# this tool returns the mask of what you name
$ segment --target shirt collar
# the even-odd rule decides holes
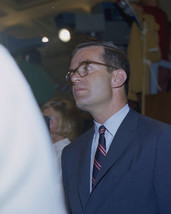
[[[114,136],[117,130],[125,117],[129,111],[130,109],[127,103],[125,106],[116,113],[111,116],[103,125],[104,125],[109,133]],[[98,123],[99,122],[94,121],[95,127],[95,133],[98,133],[99,127],[103,124]]]

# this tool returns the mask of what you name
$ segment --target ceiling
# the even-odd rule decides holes
[[[0,30],[4,30],[9,33],[15,36],[22,38],[29,38],[34,36],[38,36],[46,34],[50,35],[55,33],[54,31],[55,25],[54,21],[54,17],[63,12],[70,12],[81,11],[90,12],[92,5],[101,1],[95,0],[79,0],[81,1],[75,0],[0,0]]]
[[[63,84],[65,80],[64,76],[69,66],[69,56],[74,44],[84,33],[77,33],[73,32],[71,41],[68,43],[61,42],[58,37],[58,32],[60,28],[55,21],[55,18],[64,13],[79,14],[90,14],[93,6],[94,6],[101,2],[114,2],[116,1],[86,0],[0,0],[0,33],[3,33],[13,39],[12,44],[16,43],[15,48],[20,46],[23,40],[28,47],[33,45],[40,37],[44,36],[48,36],[50,40],[43,46],[37,44],[37,49],[41,55],[41,65],[45,70],[53,81],[56,83],[58,82]],[[171,11],[171,0],[160,0],[160,5],[167,13],[170,21],[171,19],[171,14],[168,12]]]
[[[0,0],[0,31],[6,30],[4,31],[19,38],[31,38],[35,36],[38,36],[46,34],[50,35],[55,33],[54,31],[55,27],[54,18],[59,14],[65,12],[72,12],[77,13],[83,12],[90,13],[92,6],[98,3],[103,2],[115,2],[115,0],[112,1],[108,0]],[[169,13],[171,8],[171,0],[159,0],[161,8],[163,8],[168,14],[170,22],[171,20],[171,13]],[[133,0],[128,0],[132,2]]]
[[[12,40],[13,46],[15,42],[18,48],[24,40],[28,40],[27,44],[35,43],[35,39],[43,36],[47,36],[50,39],[48,43],[42,47],[37,48],[41,54],[42,60],[42,65],[53,80],[59,82],[64,81],[64,74],[67,70],[69,65],[69,57],[70,51],[73,46],[73,40],[77,41],[77,35],[68,43],[64,43],[59,40],[58,35],[59,28],[55,22],[55,17],[62,13],[71,13],[75,14],[86,13],[90,13],[92,6],[100,2],[100,0],[0,0],[0,32],[4,33],[9,36],[19,40]],[[6,44],[6,38],[5,41],[5,45],[7,46],[10,44]],[[20,49],[22,52],[22,47]]]

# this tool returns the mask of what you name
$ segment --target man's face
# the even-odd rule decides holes
[[[73,86],[73,94],[76,101],[77,106],[82,109],[87,111],[90,112],[95,108],[101,107],[111,101],[112,95],[112,90],[111,83],[112,73],[107,72],[107,67],[105,66],[94,64],[90,64],[88,68],[88,75],[84,77],[80,77],[77,71],[74,75],[73,75],[71,79],[74,85]],[[103,47],[97,46],[89,46],[91,47],[86,47],[79,50],[76,53],[72,59],[70,69],[75,69],[83,62],[88,60],[97,62],[104,63],[102,56],[103,52],[104,52]]]

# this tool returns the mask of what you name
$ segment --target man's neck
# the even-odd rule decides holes
[[[112,105],[108,106],[107,108],[99,109],[99,111],[97,111],[97,108],[94,112],[90,112],[90,113],[93,117],[95,121],[101,124],[104,124],[105,122],[106,121],[113,115],[122,109],[127,103],[128,102],[123,102],[123,103],[117,106],[115,105],[116,106]]]

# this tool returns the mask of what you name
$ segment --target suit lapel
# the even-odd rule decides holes
[[[94,186],[94,188],[106,173],[117,161],[124,151],[130,144],[132,142],[131,139],[130,141],[133,130],[135,130],[136,126],[137,126],[138,114],[136,113],[132,110],[130,110],[130,111],[122,123],[117,132],[113,140],[109,150],[107,154],[106,159],[98,175],[97,174],[96,182]]]
[[[85,209],[88,199],[90,195],[90,165],[91,149],[92,141],[94,133],[94,126],[84,137],[82,142],[79,142],[82,144],[80,154],[79,171],[78,183],[79,193],[83,209]]]

